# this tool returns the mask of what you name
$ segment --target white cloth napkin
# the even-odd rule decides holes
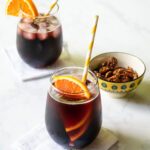
[[[48,133],[46,129],[45,124],[42,124],[34,128],[30,131],[24,136],[14,143],[12,147],[13,150],[64,150],[63,148],[52,140],[48,134]],[[109,150],[114,144],[118,142],[118,140],[116,136],[111,133],[111,132],[106,129],[102,128],[102,129],[98,136],[93,143],[83,149],[86,150]]]
[[[73,66],[74,64],[74,62],[72,62],[68,49],[68,47],[67,43],[64,43],[63,46],[63,51],[60,57],[57,62],[52,65],[48,68],[42,69],[36,69],[31,67],[24,62],[20,57],[17,51],[16,47],[4,48],[4,51],[6,55],[9,60],[9,61],[12,66],[14,71],[19,78],[20,79],[23,81],[27,81],[36,79],[41,78],[48,76],[52,73],[57,69],[68,66]]]

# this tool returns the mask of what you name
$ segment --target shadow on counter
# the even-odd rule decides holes
[[[127,96],[124,98],[126,99],[130,102],[135,103],[141,105],[149,105],[150,108],[150,80],[144,80],[138,88]]]

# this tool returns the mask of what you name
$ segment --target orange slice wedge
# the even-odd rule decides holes
[[[85,132],[87,130],[88,124],[85,124],[85,125],[80,128],[79,128],[77,132],[68,133],[69,137],[71,142],[73,142],[80,138]]]
[[[6,14],[9,15],[15,16],[19,16],[20,8],[20,1],[18,0],[8,0],[6,6]]]
[[[85,122],[87,122],[91,113],[91,109],[89,109],[82,120],[73,126],[65,129],[67,131],[65,132],[70,132],[78,129],[88,123]]]
[[[34,18],[37,16],[38,16],[38,11],[33,1],[31,0],[8,0],[7,3],[6,9],[6,13],[7,15],[18,16],[21,14],[23,17],[27,17]]]
[[[38,11],[35,5],[32,0],[23,0],[23,2],[21,6],[21,9],[23,13],[23,16],[26,17],[26,16],[29,17],[36,18],[34,17],[38,16]]]
[[[72,76],[56,76],[52,79],[54,79],[54,86],[60,91],[63,96],[70,98],[74,100],[77,99],[89,99],[90,97],[90,93],[86,85],[79,80],[79,79]]]

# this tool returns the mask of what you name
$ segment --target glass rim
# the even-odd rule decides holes
[[[56,17],[56,18],[58,22],[58,23],[53,29],[46,32],[47,33],[48,33],[52,32],[58,29],[59,27],[62,28],[62,25],[58,16],[56,15],[50,14],[52,15],[48,14],[50,15],[42,17],[40,18],[39,16],[39,19],[40,19],[44,18],[42,19],[46,18],[44,19],[49,18],[52,16]],[[21,18],[18,23],[17,26],[17,28],[21,29],[21,30],[26,32],[29,33],[34,33],[32,34],[36,33],[43,34],[43,32],[33,31],[29,31],[24,28],[21,27],[22,20],[25,18]],[[35,20],[35,19],[30,18],[30,19]],[[38,17],[36,18],[37,19],[38,19]]]
[[[64,67],[60,69],[57,70],[50,75],[50,81],[49,79],[50,83],[50,86],[55,90],[58,92],[63,94],[64,92],[61,91],[54,86],[52,82],[53,80],[53,76],[57,73],[67,69],[71,69],[69,70],[74,69],[84,70],[84,67],[78,67],[72,66],[74,67]],[[88,74],[89,72],[92,76],[92,78],[93,76],[95,80],[94,87],[98,85],[98,79],[94,73],[89,69],[88,70]],[[78,94],[84,94],[84,92],[80,92],[76,93],[71,94],[73,95]],[[90,91],[94,88],[90,88],[89,91]],[[65,94],[67,94],[66,92]],[[70,94],[69,92],[68,94]]]

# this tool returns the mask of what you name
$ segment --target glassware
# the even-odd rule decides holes
[[[42,68],[47,66],[53,63],[57,60],[60,55],[62,51],[62,46],[63,40],[61,23],[56,15],[52,15],[45,16],[44,14],[40,14],[39,16],[34,19],[28,18],[22,18],[18,24],[17,29],[17,49],[19,54],[24,61],[31,66],[37,68]]]
[[[47,130],[51,138],[56,142],[66,148],[81,148],[86,146],[92,142],[95,139],[99,132],[101,128],[102,118],[102,110],[101,101],[98,83],[96,76],[90,71],[88,71],[87,86],[91,94],[91,98],[88,100],[73,100],[69,101],[61,95],[61,91],[60,91],[54,87],[53,82],[54,84],[53,77],[53,76],[62,75],[70,75],[74,76],[78,78],[82,78],[83,68],[77,67],[67,67],[62,69],[61,69],[56,72],[51,76],[50,81],[50,86],[48,90],[47,99],[46,110],[45,115],[45,119]]]

